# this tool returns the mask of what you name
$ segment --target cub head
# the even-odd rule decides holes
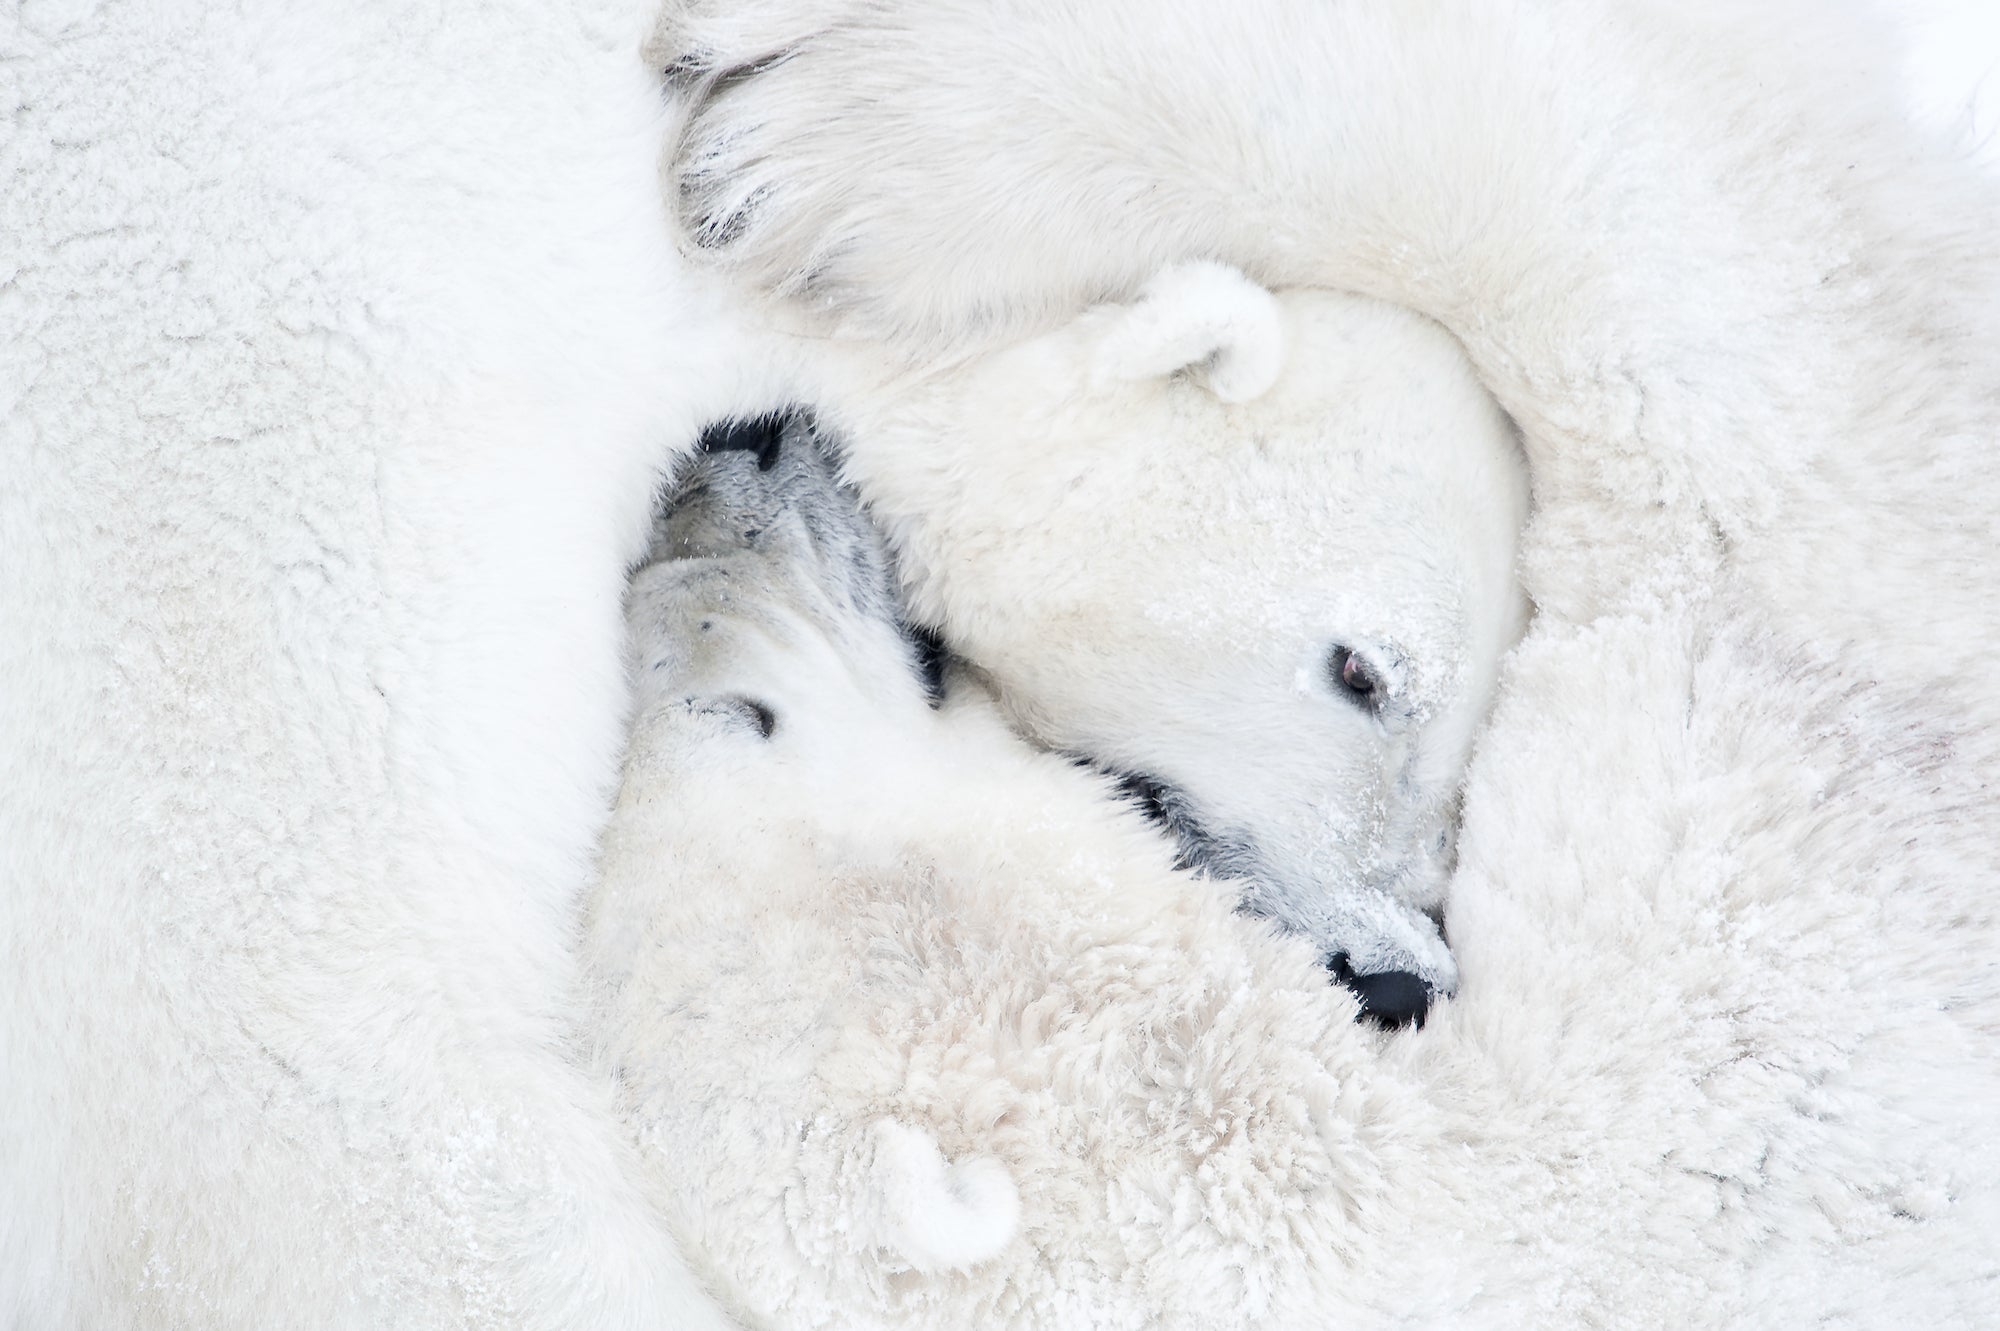
[[[975,361],[917,376],[845,375],[830,393],[846,437],[846,469],[893,544],[912,613],[990,686],[1025,733],[1108,772],[1178,838],[1186,862],[1240,882],[1243,908],[1318,941],[1330,967],[1387,1021],[1419,1017],[1430,996],[1453,988],[1457,973],[1432,921],[1452,867],[1460,780],[1506,654],[1528,615],[1513,564],[1528,491],[1514,431],[1448,333],[1410,312],[1360,297],[1304,290],[1273,296],[1230,270],[1203,264],[1168,270],[1132,304],[1096,308],[1065,329]]]

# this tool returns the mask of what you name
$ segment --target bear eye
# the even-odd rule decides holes
[[[734,696],[717,700],[710,710],[728,714],[756,731],[761,738],[769,740],[774,733],[777,725],[777,717],[772,709],[760,701],[746,697]]]
[[[1346,646],[1335,646],[1332,651],[1329,662],[1329,671],[1336,688],[1351,700],[1361,705],[1372,706],[1381,691],[1381,682],[1375,670],[1368,661]]]

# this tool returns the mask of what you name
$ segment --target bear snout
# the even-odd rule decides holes
[[[1354,993],[1360,1007],[1360,1016],[1386,1029],[1407,1027],[1422,1028],[1433,996],[1431,988],[1419,975],[1409,971],[1393,970],[1362,974],[1353,973],[1346,954],[1336,952],[1326,958],[1325,966],[1334,979]]]

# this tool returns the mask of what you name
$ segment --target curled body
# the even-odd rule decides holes
[[[1240,884],[1243,908],[1315,940],[1335,973],[1358,981],[1378,1014],[1401,1022],[1455,986],[1455,968],[1430,916],[1441,908],[1451,867],[1461,781],[1504,658],[1528,618],[1514,563],[1528,496],[1516,436],[1451,337],[1429,321],[1374,300],[1326,291],[1268,292],[1220,265],[1195,263],[1164,270],[1132,302],[1099,306],[1053,333],[921,371],[889,372],[868,352],[832,358],[825,400],[845,470],[890,540],[912,616],[936,631],[1035,742],[1110,773],[1179,840],[1185,862]]]

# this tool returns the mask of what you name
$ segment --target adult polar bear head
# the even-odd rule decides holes
[[[1058,332],[942,369],[889,376],[861,358],[835,357],[825,396],[845,438],[845,469],[893,543],[913,616],[937,628],[1034,739],[1118,775],[1178,836],[1186,860],[1245,882],[1244,908],[1313,937],[1378,1018],[1406,1021],[1457,980],[1453,962],[1430,919],[1450,871],[1460,778],[1504,655],[1526,622],[1513,562],[1528,496],[1514,432],[1447,333],[1406,311],[1359,297],[1298,290],[1277,297],[1217,264],[1189,264],[1162,272],[1131,305],[1097,307]]]

